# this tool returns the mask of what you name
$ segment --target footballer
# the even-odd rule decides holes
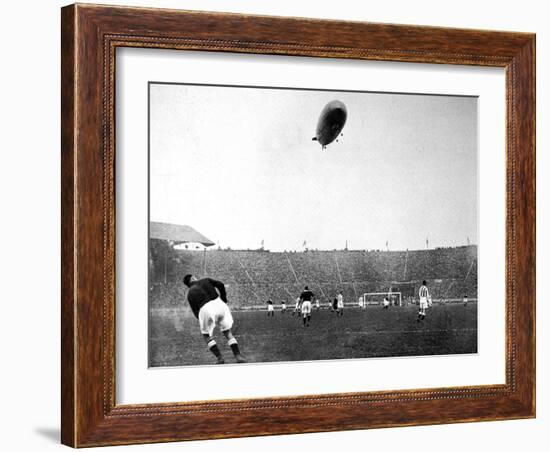
[[[228,302],[225,287],[222,282],[209,278],[198,279],[190,274],[186,274],[183,279],[183,283],[189,288],[187,298],[189,304],[193,313],[199,322],[200,330],[207,345],[210,351],[216,358],[218,364],[224,364],[224,359],[219,349],[213,336],[214,329],[218,327],[224,335],[237,363],[245,363],[246,361],[240,352],[238,343],[231,330],[233,323],[233,318],[230,310],[227,304]]]
[[[268,318],[269,316],[273,317],[274,315],[274,308],[273,303],[271,299],[268,299],[267,302],[267,314]]]
[[[299,317],[301,302],[301,300],[299,296],[296,300],[295,305],[295,307],[292,314],[294,317],[297,313]]]
[[[337,315],[339,316],[343,316],[344,302],[344,300],[342,292],[340,291],[337,296]]]
[[[431,297],[428,290],[426,281],[424,280],[419,290],[419,310],[418,314],[417,321],[418,322],[425,319],[426,313],[426,309],[428,306],[428,301]]]
[[[305,286],[304,290],[300,295],[299,299],[301,303],[301,311],[303,319],[303,327],[309,327],[311,319],[311,314],[312,304],[311,302],[314,297],[314,293],[309,290],[308,286]]]

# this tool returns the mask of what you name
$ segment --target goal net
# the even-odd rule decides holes
[[[384,298],[387,298],[391,306],[402,306],[402,292],[391,292],[368,292],[363,294],[363,301],[364,305],[382,305]]]

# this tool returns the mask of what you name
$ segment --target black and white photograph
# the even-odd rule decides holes
[[[3,450],[7,452],[45,452],[104,447],[119,452],[221,452],[340,451],[473,452],[488,443],[496,452],[547,452],[550,427],[550,333],[550,309],[544,279],[550,269],[550,153],[550,63],[550,28],[547,2],[466,1],[444,7],[436,0],[409,2],[206,0],[89,0],[85,2],[29,0],[3,3],[2,178],[2,365]]]
[[[309,89],[286,87],[207,85],[151,81],[148,86],[149,207],[148,250],[148,364],[149,368],[209,365],[474,354],[478,352],[478,102],[477,96]]]

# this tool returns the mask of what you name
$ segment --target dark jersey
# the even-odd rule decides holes
[[[313,299],[314,295],[310,290],[304,290],[301,294],[300,296],[300,300],[305,301],[310,301]]]
[[[189,304],[194,315],[198,318],[199,311],[206,303],[219,297],[227,304],[227,300],[226,293],[224,284],[222,282],[209,278],[204,278],[191,283],[187,296]]]

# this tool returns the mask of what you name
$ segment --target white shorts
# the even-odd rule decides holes
[[[225,302],[223,302],[219,297],[210,301],[201,307],[198,318],[200,326],[201,333],[204,334],[212,335],[215,327],[218,326],[222,332],[231,329],[233,325],[233,318],[229,308]]]
[[[428,308],[428,301],[426,297],[421,297],[419,303],[419,305],[420,309],[424,309]]]
[[[274,309],[273,305],[268,305],[268,310],[269,312],[274,311]]]
[[[338,301],[337,304],[337,308],[339,309],[343,309],[344,307],[344,302],[342,301]]]
[[[301,310],[302,314],[310,314],[312,306],[310,301],[303,301],[302,304]]]

